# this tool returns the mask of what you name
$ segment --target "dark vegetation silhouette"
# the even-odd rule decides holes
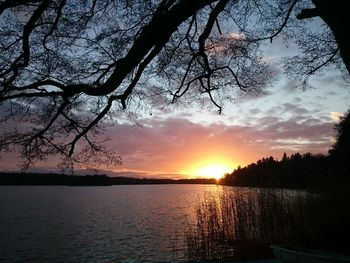
[[[300,54],[284,60],[285,73],[305,87],[309,78],[331,66],[342,69],[348,76],[350,65],[348,29],[349,19],[346,1],[308,0],[274,1],[226,0],[180,1],[170,0],[149,1],[145,0],[118,0],[114,1],[96,0],[81,1],[75,0],[5,0],[0,3],[0,109],[1,114],[0,151],[18,151],[23,159],[22,167],[27,168],[37,161],[56,155],[63,157],[60,166],[72,168],[74,164],[85,165],[115,164],[121,162],[120,156],[106,148],[101,133],[105,127],[117,122],[121,113],[128,109],[130,118],[143,108],[162,107],[178,101],[200,106],[208,99],[221,113],[223,101],[230,101],[242,93],[261,94],[266,86],[273,84],[276,72],[271,65],[262,59],[263,52],[260,46],[278,39],[288,44],[294,42],[299,46]],[[316,32],[311,26],[314,17],[320,17],[325,24]]]
[[[349,199],[349,191],[344,192],[340,195],[334,192],[325,194],[311,193],[304,191],[295,191],[283,189],[259,188],[240,188],[235,191],[228,191],[219,196],[207,197],[206,201],[198,204],[196,211],[196,224],[188,226],[185,232],[188,255],[191,259],[200,260],[239,260],[270,259],[274,257],[270,248],[270,244],[281,244],[315,249],[350,255],[350,244],[348,240],[350,233],[350,228],[349,224],[350,214],[348,207]]]
[[[154,184],[215,184],[217,183],[215,179],[206,179],[202,178],[190,179],[165,179],[143,178],[121,177],[110,177],[106,175],[102,175],[98,174],[82,176],[77,176],[62,174],[53,174],[31,173],[8,173],[2,172],[0,175],[0,185],[59,185],[82,186],[99,186],[122,185]]]
[[[274,187],[304,189],[327,189],[341,186],[350,188],[350,110],[341,119],[339,123],[335,125],[336,135],[335,142],[327,155],[306,153],[306,154],[295,153],[290,156],[284,154],[281,160],[275,160],[273,157],[263,158],[255,163],[250,164],[242,168],[240,166],[230,174],[226,174],[220,183],[227,185],[257,187]]]
[[[332,148],[329,151],[329,155],[331,163],[332,174],[339,176],[346,180],[346,179],[350,180],[350,122],[350,109],[347,113],[336,126],[335,128],[337,132],[336,141]]]
[[[257,187],[272,187],[289,188],[304,189],[321,188],[327,185],[331,181],[330,172],[330,160],[329,156],[321,155],[314,155],[310,153],[303,154],[295,153],[288,157],[285,153],[281,160],[275,160],[273,157],[263,158],[255,163],[250,164],[243,168],[239,167],[230,174],[225,175],[221,182],[226,185]]]
[[[350,255],[350,243],[348,242],[350,234],[350,211],[348,207],[350,200],[349,158],[350,154],[350,110],[335,127],[337,132],[336,140],[328,155],[299,154],[295,153],[288,157],[285,153],[280,161],[276,160],[272,157],[264,158],[243,168],[239,167],[231,174],[227,174],[221,183],[236,186],[246,186],[250,188],[241,187],[233,191],[228,190],[218,197],[209,197],[197,206],[197,223],[193,226],[188,226],[186,232],[186,242],[189,257],[193,259],[213,259],[238,260],[272,258],[271,244],[281,244],[318,249]],[[317,191],[300,191],[300,189],[317,189]],[[298,190],[282,189],[293,188]]]

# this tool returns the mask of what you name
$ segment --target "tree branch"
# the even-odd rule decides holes
[[[297,18],[301,20],[304,19],[311,18],[319,16],[319,12],[318,12],[317,8],[314,8],[310,9],[302,9],[300,13],[297,16]]]
[[[306,75],[309,76],[313,74],[318,70],[326,65],[332,61],[334,57],[338,54],[339,50],[339,48],[337,48],[331,55],[329,58],[319,65],[308,72],[307,71]]]
[[[0,3],[0,15],[1,15],[3,11],[10,8],[19,6],[24,5],[31,3],[37,3],[42,1],[44,0],[6,0]]]

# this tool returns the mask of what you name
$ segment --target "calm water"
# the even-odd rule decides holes
[[[181,261],[185,259],[184,242],[183,234],[185,225],[194,221],[195,205],[208,193],[215,194],[221,192],[223,187],[212,185],[135,185],[131,186],[83,187],[48,186],[12,186],[0,187],[0,262],[17,262],[21,261],[34,262],[140,262]]]

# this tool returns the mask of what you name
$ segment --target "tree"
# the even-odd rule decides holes
[[[59,154],[64,157],[63,164],[70,166],[73,162],[98,163],[120,162],[120,156],[108,154],[98,138],[101,127],[115,123],[117,111],[135,107],[143,103],[174,103],[180,99],[201,102],[205,94],[220,113],[222,109],[222,101],[234,98],[237,91],[258,94],[263,92],[265,87],[273,82],[275,71],[268,63],[264,62],[260,45],[279,37],[287,41],[298,35],[295,40],[301,47],[301,55],[287,60],[286,69],[289,74],[303,76],[304,82],[313,74],[332,64],[341,65],[341,57],[349,72],[349,47],[346,26],[347,18],[345,5],[342,1],[310,0],[241,0],[134,0],[5,0],[0,3],[0,62],[0,95],[1,121],[7,125],[0,133],[0,150],[9,150],[19,146],[26,167],[36,160],[45,158],[50,155]],[[331,29],[324,27],[321,32],[314,32],[298,20],[320,16]]]
[[[314,8],[310,8],[302,9],[300,13],[297,17],[300,19],[305,19],[319,16],[328,26],[331,30],[335,39],[342,58],[346,67],[348,72],[350,72],[350,41],[347,35],[347,26],[349,22],[348,12],[346,10],[346,3],[340,0],[332,1],[332,4],[328,1],[322,0],[311,0],[315,6]]]
[[[337,133],[335,142],[332,148],[329,152],[332,162],[332,168],[336,175],[349,177],[350,165],[350,135],[350,110],[345,115],[335,127]]]
[[[288,157],[286,153],[285,152],[283,153],[282,162],[286,162],[288,159]]]

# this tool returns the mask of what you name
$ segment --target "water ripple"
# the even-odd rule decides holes
[[[14,186],[0,187],[0,262],[18,262],[22,261],[37,262],[123,262],[127,263],[136,262],[175,262],[185,260],[183,229],[186,222],[192,222],[196,204],[200,196],[204,196],[204,192],[214,192],[219,190],[216,186],[190,185],[144,185],[141,186],[83,187],[44,186]]]

